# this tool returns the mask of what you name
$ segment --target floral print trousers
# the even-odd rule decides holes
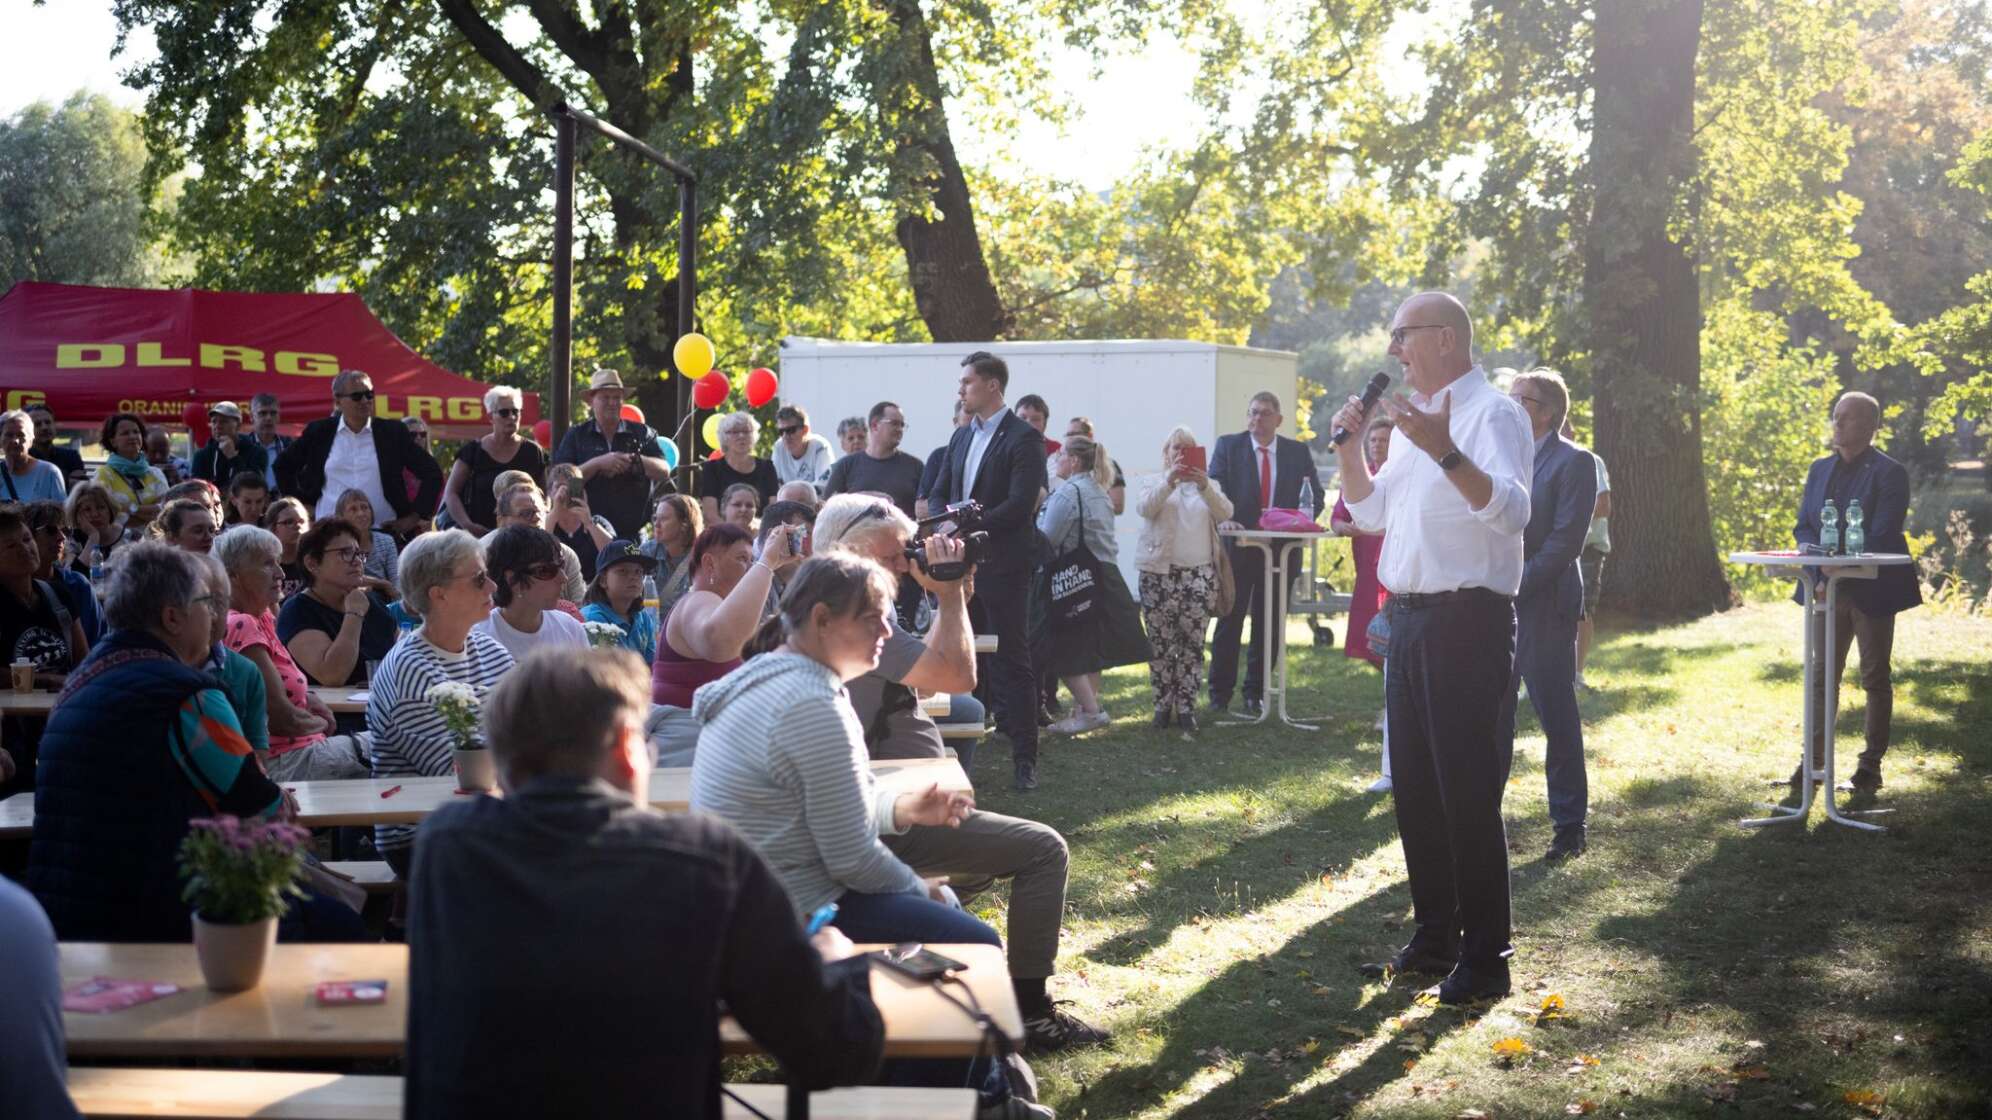
[[[1150,672],[1156,711],[1177,714],[1193,712],[1202,681],[1204,638],[1216,590],[1216,576],[1213,564],[1194,567],[1171,567],[1166,574],[1144,571],[1139,574],[1141,604],[1148,635],[1154,651]]]

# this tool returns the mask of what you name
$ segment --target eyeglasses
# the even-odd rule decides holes
[[[343,395],[342,399],[348,400],[355,403],[365,403],[372,402],[375,398],[375,392],[369,389],[350,393]]]
[[[459,578],[468,583],[473,587],[482,587],[488,580],[488,571],[481,567],[474,572]]]
[[[1543,403],[1539,398],[1519,393],[1510,393],[1511,399],[1518,401],[1536,405],[1540,407]]]
[[[349,563],[362,562],[366,551],[356,547],[328,548],[323,555]]]
[[[777,434],[784,437],[793,434],[802,430],[802,425],[779,427],[776,430]]]
[[[189,601],[190,605],[197,604],[205,604],[212,610],[222,609],[226,603],[225,598],[218,594],[211,594],[194,597]]]
[[[417,427],[409,426],[408,430],[410,434],[418,438],[426,438],[429,434],[429,430],[424,427]]]
[[[1393,329],[1389,334],[1390,342],[1394,345],[1402,345],[1408,336],[1409,332],[1422,329],[1444,329],[1445,325],[1441,324],[1418,324],[1416,325],[1409,325]]]
[[[516,408],[500,408],[494,411],[494,415],[510,419],[514,419],[518,418],[520,414],[520,410]]]
[[[531,565],[525,569],[525,574],[534,581],[546,581],[564,577],[564,573],[560,564],[556,562],[543,562]]]

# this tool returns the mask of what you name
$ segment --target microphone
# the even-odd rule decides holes
[[[1366,417],[1390,383],[1390,378],[1386,373],[1379,371],[1373,375],[1362,393],[1360,400],[1361,409]],[[1339,446],[1345,442],[1352,433],[1338,426],[1334,431],[1331,438],[1331,446]]]

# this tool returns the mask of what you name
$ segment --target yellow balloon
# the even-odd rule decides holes
[[[719,435],[718,428],[721,417],[720,413],[714,413],[706,418],[701,427],[701,435],[707,447],[717,447],[719,442]]]
[[[701,334],[693,332],[680,337],[675,343],[673,353],[674,363],[680,373],[689,378],[695,379],[702,376],[714,367],[716,360],[715,350],[710,340]]]

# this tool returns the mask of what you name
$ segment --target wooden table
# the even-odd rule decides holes
[[[20,692],[8,689],[0,691],[0,714],[46,717],[54,705],[56,693],[48,691]]]
[[[408,950],[405,945],[277,944],[260,985],[251,991],[222,995],[205,989],[191,944],[118,944],[67,942],[60,944],[60,972],[65,988],[98,976],[173,982],[186,990],[134,1008],[103,1014],[63,1013],[71,1058],[349,1058],[398,1056],[405,1044],[408,993]],[[962,1012],[930,989],[874,967],[870,987],[887,1029],[887,1057],[959,1057],[973,1055],[982,1043],[978,1029]],[[969,965],[962,977],[1002,1031],[1021,1043],[1023,1028],[1002,949],[982,945],[934,945],[934,950]],[[323,980],[388,980],[388,1000],[378,1005],[319,1008],[312,991]],[[721,1043],[728,1054],[756,1054],[762,1051],[730,1017],[721,1020]]]
[[[472,794],[458,794],[455,776],[303,781],[286,784],[299,803],[298,823],[310,828],[417,823],[441,806]],[[915,790],[936,782],[948,791],[971,792],[972,785],[956,758],[874,761],[871,769],[882,787]],[[650,790],[652,807],[668,812],[686,812],[690,806],[691,771],[687,768],[662,768],[652,771]],[[32,831],[34,809],[32,794],[21,793],[0,802],[0,838],[30,836]],[[384,798],[382,793],[397,786],[398,791]]]
[[[333,687],[313,686],[310,690],[313,696],[325,704],[328,709],[336,714],[365,714],[369,694],[366,689],[357,689],[345,686]]]

